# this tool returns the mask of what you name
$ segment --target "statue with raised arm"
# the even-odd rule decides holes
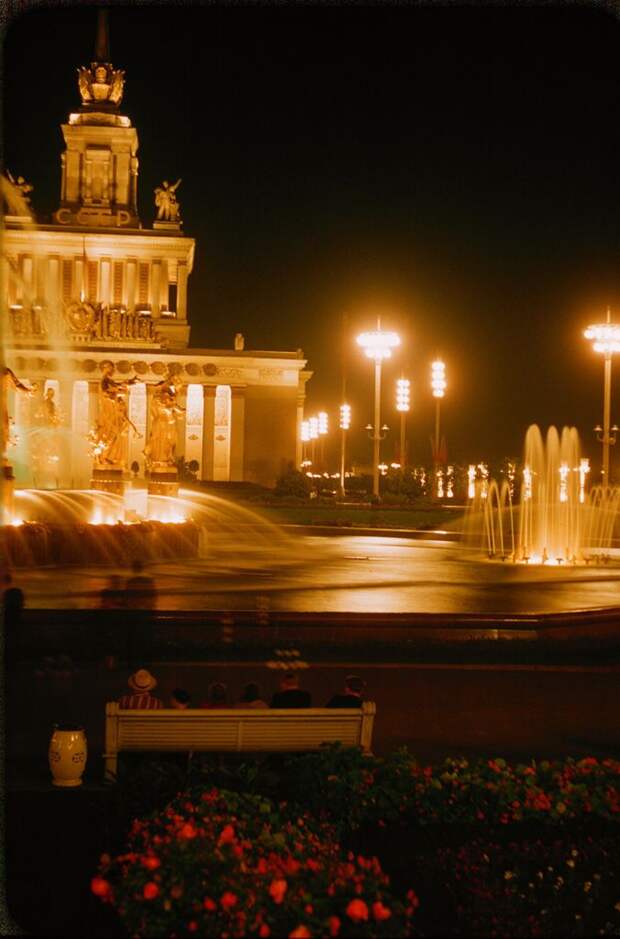
[[[152,400],[152,416],[150,433],[144,452],[147,465],[151,470],[156,467],[161,470],[165,468],[176,469],[177,423],[178,417],[185,412],[185,408],[181,407],[177,402],[177,397],[179,390],[179,384],[168,371],[166,377],[156,384]]]
[[[137,430],[128,418],[126,396],[128,387],[140,381],[136,377],[123,381],[113,380],[114,365],[107,361],[102,367],[102,374],[99,393],[99,413],[97,423],[89,435],[95,458],[95,465],[98,469],[113,466],[118,467],[126,461],[124,438],[128,429]]]
[[[163,220],[179,222],[179,205],[176,196],[176,191],[182,180],[179,178],[175,184],[171,185],[164,179],[162,186],[155,189],[155,204],[158,209],[157,220]]]
[[[32,383],[28,385],[21,381],[8,366],[2,366],[0,370],[0,396],[1,394],[0,406],[2,414],[2,458],[3,462],[7,463],[7,450],[10,443],[10,426],[12,420],[8,413],[8,391],[11,386],[17,391],[24,393],[31,397],[35,394],[37,387],[37,383]]]

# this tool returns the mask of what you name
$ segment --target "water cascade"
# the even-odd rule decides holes
[[[606,557],[619,534],[620,520],[620,487],[595,486],[586,492],[584,462],[581,456],[578,432],[575,427],[563,427],[561,434],[553,425],[549,428],[545,440],[537,424],[527,429],[524,448],[522,478],[518,498],[513,502],[509,481],[490,481],[486,490],[478,487],[468,509],[466,524],[466,541],[471,545],[485,548],[490,557],[529,563],[540,563],[554,565],[584,563]]]

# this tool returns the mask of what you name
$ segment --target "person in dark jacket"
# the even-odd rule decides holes
[[[364,683],[362,679],[355,675],[348,675],[345,680],[343,693],[333,695],[327,703],[326,707],[331,708],[348,708],[361,707],[363,700]]]
[[[309,692],[299,688],[299,679],[297,674],[293,672],[287,672],[284,676],[280,684],[280,691],[275,693],[272,698],[270,708],[307,708],[312,706],[311,696]]]

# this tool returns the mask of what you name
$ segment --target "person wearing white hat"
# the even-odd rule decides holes
[[[148,670],[142,668],[133,673],[129,678],[128,684],[133,693],[123,695],[120,699],[119,704],[121,709],[158,709],[164,706],[163,701],[150,693],[157,685],[157,681]]]

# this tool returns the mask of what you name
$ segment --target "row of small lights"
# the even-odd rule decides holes
[[[316,415],[301,422],[301,442],[308,442],[328,433],[329,418],[327,412],[320,412]],[[440,360],[436,360],[431,367],[431,387],[433,396],[437,398],[444,397],[447,384],[445,377],[445,364]],[[396,411],[406,413],[410,411],[410,388],[411,384],[409,380],[401,377],[396,381]],[[351,406],[346,403],[340,406],[339,413],[339,428],[346,431],[350,429],[351,423]],[[381,358],[390,357],[384,353]]]

